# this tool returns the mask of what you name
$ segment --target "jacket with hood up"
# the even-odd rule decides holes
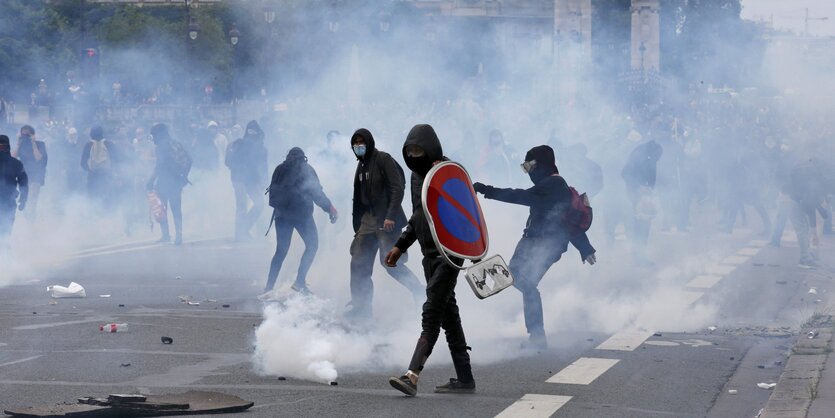
[[[423,182],[434,162],[448,160],[443,154],[442,146],[433,128],[429,125],[424,124],[414,126],[409,133],[403,147],[403,156],[408,167],[412,170],[411,181],[411,189],[413,212],[406,228],[395,245],[399,249],[404,253],[416,240],[420,244],[423,255],[427,257],[436,257],[440,255],[439,251],[436,246],[426,217],[423,210],[422,200],[422,192]],[[412,158],[407,155],[406,150],[410,145],[417,145],[424,150],[426,156],[419,158]]]
[[[308,163],[304,153],[299,147],[294,147],[289,152],[284,162],[278,165],[273,174],[270,189],[275,188],[279,195],[278,201],[274,207],[276,218],[299,220],[312,216],[314,203],[327,212],[332,206],[331,202],[325,194],[315,171]]]
[[[263,184],[268,173],[267,160],[267,150],[264,144],[264,133],[257,122],[253,120],[248,123],[243,137],[236,140],[227,147],[225,159],[225,165],[229,168],[232,182],[253,185]],[[254,129],[257,133],[253,136],[247,132]]]
[[[11,156],[10,151],[0,151],[0,210],[14,210],[18,196],[20,197],[20,203],[26,203],[28,195],[28,177],[23,165],[19,160]]]
[[[400,230],[406,225],[407,221],[402,205],[405,192],[405,179],[401,168],[390,154],[376,149],[374,139],[370,131],[366,129],[358,129],[351,138],[358,136],[364,139],[367,151],[363,157],[358,157],[358,163],[354,178],[352,218],[355,234],[360,228],[362,216],[368,211],[375,216],[378,228],[383,228],[383,222],[387,219],[394,221],[396,230]]]

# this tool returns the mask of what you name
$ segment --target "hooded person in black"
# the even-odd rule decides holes
[[[295,147],[288,152],[285,161],[278,165],[274,171],[270,187],[270,203],[274,208],[273,216],[276,226],[277,247],[270,266],[265,292],[270,292],[273,288],[290,246],[293,230],[298,232],[305,244],[305,248],[292,289],[301,293],[310,293],[305,280],[318,249],[318,234],[313,215],[313,203],[330,214],[331,223],[336,222],[338,214],[336,209],[323,191],[316,172],[307,162],[307,158],[302,149]]]
[[[261,190],[266,181],[267,169],[267,150],[264,144],[264,133],[257,122],[253,120],[248,123],[243,137],[236,140],[228,146],[225,155],[225,165],[229,168],[235,196],[236,206],[235,235],[236,240],[241,241],[251,239],[250,232],[261,213],[264,206]]]
[[[641,261],[646,261],[643,252],[648,242],[651,220],[657,208],[652,208],[649,202],[656,184],[657,172],[657,164],[663,152],[663,148],[653,139],[637,146],[631,153],[621,174],[626,186],[626,190],[633,207],[634,216],[631,231],[632,240],[636,245],[636,257]]]
[[[0,247],[5,239],[11,233],[15,218],[15,210],[23,211],[25,209],[28,196],[28,177],[23,165],[19,160],[11,156],[10,151],[10,139],[5,135],[0,135]]]
[[[509,268],[514,278],[514,286],[523,294],[524,317],[532,348],[544,349],[548,346],[544,328],[542,303],[538,285],[550,267],[566,252],[570,241],[579,251],[583,262],[596,263],[595,250],[591,245],[585,232],[574,236],[570,235],[562,220],[565,212],[571,205],[572,195],[567,182],[560,176],[556,165],[553,149],[545,144],[533,148],[527,152],[523,166],[535,186],[528,189],[507,189],[497,188],[479,183],[474,184],[475,191],[484,194],[485,198],[527,206],[531,209],[522,238],[517,245],[509,264]]]
[[[180,143],[171,138],[166,124],[157,124],[152,127],[150,133],[156,146],[156,165],[146,187],[148,191],[154,190],[165,207],[171,209],[175,227],[175,245],[182,245],[182,189],[189,183],[188,176],[191,166],[191,158]],[[162,234],[160,242],[170,242],[170,236],[167,213],[165,219],[159,223]]]
[[[11,155],[19,160],[23,165],[29,178],[29,193],[27,217],[34,220],[36,214],[37,206],[41,187],[45,185],[46,171],[48,160],[46,145],[44,141],[37,140],[34,127],[27,125],[21,127],[17,145],[12,151]]]
[[[413,212],[405,231],[386,257],[386,264],[393,268],[402,255],[415,241],[419,242],[424,257],[422,262],[426,280],[426,300],[422,309],[422,330],[407,371],[403,376],[390,378],[389,382],[393,387],[409,396],[415,396],[417,392],[417,380],[438,339],[441,328],[445,329],[445,334],[457,376],[444,385],[434,388],[437,393],[474,393],[475,387],[467,345],[455,296],[455,288],[459,271],[445,262],[436,246],[421,202],[422,188],[425,177],[435,163],[446,160],[439,140],[434,130],[430,125],[423,124],[414,126],[409,133],[403,147],[403,155],[407,165],[412,170],[411,187]],[[453,262],[461,264],[463,260],[452,258]]]
[[[394,245],[407,221],[401,204],[405,193],[405,181],[402,169],[396,161],[387,153],[376,149],[373,135],[366,129],[359,129],[351,136],[351,147],[359,162],[354,177],[352,221],[355,235],[350,248],[351,260],[351,309],[346,315],[362,319],[370,319],[372,311],[373,283],[371,279],[375,257],[379,251],[379,260],[391,276],[410,291],[416,301],[423,299],[423,288],[412,271],[404,265],[389,268],[385,263],[385,254]]]

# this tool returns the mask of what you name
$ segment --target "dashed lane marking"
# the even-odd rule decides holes
[[[704,294],[703,292],[689,291],[683,290],[685,291],[680,291],[676,292],[680,300],[684,301],[685,306],[689,306],[699,300]]]
[[[718,275],[723,276],[728,274],[735,270],[736,266],[725,265],[719,264],[715,264],[713,265],[709,265],[705,270],[706,273],[714,275]]]
[[[734,255],[730,256],[729,256],[722,260],[722,264],[737,266],[741,265],[748,261],[751,258],[747,256]]]
[[[619,362],[617,359],[593,358],[582,357],[553,376],[545,382],[550,383],[575,384],[582,385],[586,385],[590,384],[609,369]]]
[[[711,275],[697,275],[686,284],[686,287],[694,288],[709,289],[716,285],[719,281],[723,280],[721,276]]]
[[[652,331],[640,330],[626,330],[614,334],[595,349],[603,350],[633,351],[654,333]]]
[[[569,396],[534,394],[525,394],[521,399],[512,404],[496,416],[496,418],[548,418],[573,398]]]
[[[762,249],[762,248],[749,247],[745,247],[745,248],[740,249],[736,254],[744,256],[754,256],[758,254]]]
[[[765,247],[770,242],[763,240],[753,240],[749,242],[750,247],[751,246],[758,247]]]

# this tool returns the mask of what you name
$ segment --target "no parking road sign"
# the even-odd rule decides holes
[[[472,260],[481,260],[487,254],[489,243],[486,223],[469,176],[462,166],[453,162],[442,162],[433,167],[427,175],[423,185],[422,194],[423,207],[435,242],[441,252],[445,255]]]

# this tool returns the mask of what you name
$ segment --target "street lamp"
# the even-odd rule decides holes
[[[240,34],[239,30],[237,30],[236,26],[233,24],[231,29],[228,34],[229,34],[230,44],[231,42],[232,46],[236,46],[237,45],[239,40]]]
[[[199,25],[197,21],[194,17],[189,17],[188,30],[188,35],[191,40],[196,40],[198,36],[200,30]]]

